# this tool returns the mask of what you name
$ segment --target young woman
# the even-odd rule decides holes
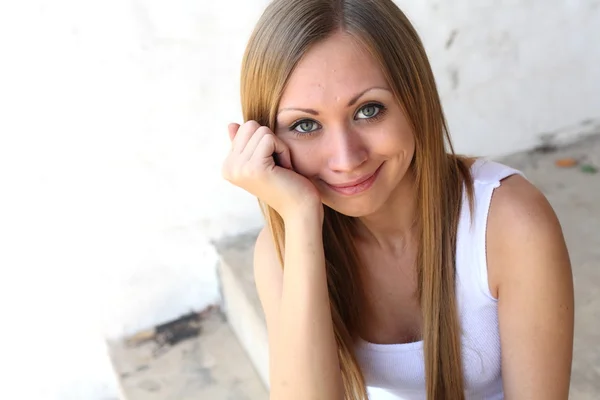
[[[391,0],[276,0],[269,5],[251,37],[243,62],[241,90],[245,124],[228,126],[232,147],[223,167],[224,178],[260,198],[267,222],[257,241],[255,251],[255,276],[269,331],[271,399],[430,399],[567,399],[572,357],[574,303],[570,263],[558,220],[544,196],[517,171],[497,163],[457,156],[452,149],[432,72],[421,42],[409,21]]]

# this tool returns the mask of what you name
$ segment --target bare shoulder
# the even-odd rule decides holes
[[[488,267],[490,275],[490,285],[495,292],[503,281],[510,279],[519,279],[522,275],[531,273],[536,274],[542,272],[539,268],[561,268],[570,274],[570,265],[562,230],[558,219],[551,205],[541,191],[520,175],[514,175],[503,180],[500,186],[494,192],[489,212],[487,234],[487,245]],[[523,261],[536,257],[552,257],[563,262],[549,264],[540,262],[535,264],[540,266],[528,266]]]
[[[260,232],[255,243],[254,254],[254,277],[259,297],[266,317],[267,325],[271,325],[275,312],[279,307],[283,282],[283,271],[278,258],[276,249],[268,227],[264,227]]]
[[[536,244],[541,246],[556,244],[564,241],[560,224],[552,207],[541,191],[520,175],[513,175],[503,180],[500,186],[494,192],[492,199],[488,220],[488,240],[501,246],[522,247]]]
[[[574,309],[573,281],[569,257],[559,221],[547,199],[536,187],[520,176],[513,176],[504,180],[494,193],[489,213],[487,233],[487,255],[490,289],[498,301],[498,316],[501,346],[503,386],[506,398],[527,398],[564,399],[568,397],[573,345]]]
[[[494,192],[490,210],[491,228],[496,230],[507,231],[535,229],[542,224],[547,224],[546,227],[552,226],[556,228],[560,229],[556,215],[548,201],[541,191],[526,179],[519,175],[512,175],[502,181],[500,186]]]

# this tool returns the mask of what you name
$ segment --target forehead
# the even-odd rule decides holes
[[[389,86],[378,63],[364,47],[354,39],[346,34],[338,33],[317,44],[308,51],[298,64],[289,79],[280,103],[280,108],[307,106],[316,106],[333,102],[346,102],[358,93],[375,86],[387,88]]]

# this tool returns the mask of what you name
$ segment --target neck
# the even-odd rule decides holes
[[[389,249],[394,250],[399,246],[404,247],[409,243],[414,241],[417,232],[418,222],[416,191],[414,175],[412,168],[409,168],[405,176],[391,194],[387,202],[375,213],[359,218],[359,237],[365,241],[374,243],[383,249]]]

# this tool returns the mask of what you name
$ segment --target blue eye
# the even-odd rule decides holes
[[[382,105],[372,103],[364,106],[359,109],[355,116],[356,119],[370,119],[376,117],[382,111],[383,107]]]
[[[301,120],[294,124],[290,127],[290,130],[293,130],[299,133],[305,134],[313,132],[319,129],[319,124],[317,122],[310,120]]]

